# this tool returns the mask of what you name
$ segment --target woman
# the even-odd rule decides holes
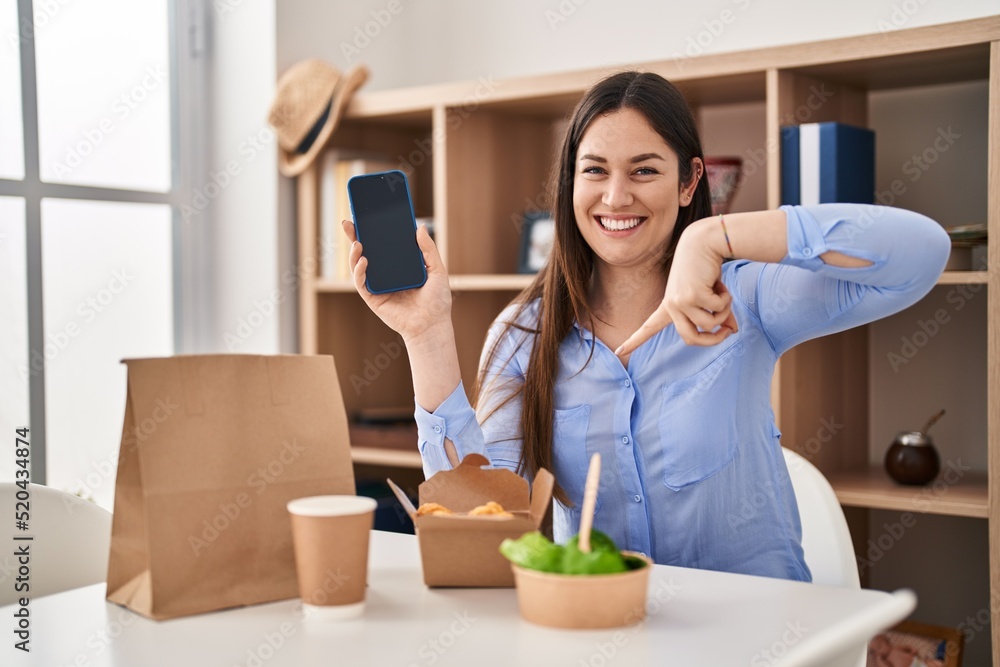
[[[798,343],[885,317],[916,302],[933,286],[947,259],[950,244],[940,225],[918,214],[884,207],[834,204],[712,217],[702,151],[693,116],[678,89],[656,74],[627,72],[603,79],[584,96],[574,113],[560,154],[555,205],[556,238],[550,260],[534,282],[497,318],[487,338],[473,412],[460,379],[445,268],[425,228],[416,233],[429,275],[424,288],[376,296],[364,288],[366,261],[359,243],[352,246],[350,261],[356,287],[373,311],[405,340],[413,376],[420,447],[426,475],[452,466],[471,451],[484,454],[495,464],[531,477],[541,466],[553,471],[557,482],[554,533],[559,542],[576,533],[589,457],[600,451],[603,467],[595,525],[623,548],[646,553],[659,563],[805,580],[811,577],[802,555],[799,517],[769,402],[773,366],[780,355]]]

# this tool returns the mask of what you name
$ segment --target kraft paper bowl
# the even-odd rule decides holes
[[[623,551],[621,554],[638,558],[646,563],[645,567],[620,573],[597,575],[566,575],[528,569],[512,564],[520,613],[524,619],[542,626],[571,629],[595,629],[619,627],[640,622],[645,616],[648,584],[652,560],[635,552]]]

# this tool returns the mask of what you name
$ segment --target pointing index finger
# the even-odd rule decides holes
[[[615,350],[615,355],[621,357],[629,354],[642,344],[654,336],[656,333],[672,323],[672,319],[669,313],[663,308],[657,308],[644,323]]]

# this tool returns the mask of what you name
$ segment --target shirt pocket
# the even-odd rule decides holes
[[[691,377],[666,385],[662,389],[662,401],[659,419],[660,440],[663,457],[663,484],[675,491],[701,481],[716,473],[733,460],[737,446],[736,407],[739,379],[739,359],[742,341],[732,345],[706,367]]]
[[[572,502],[573,506],[564,506],[570,512],[578,517],[581,508],[591,452],[588,447],[588,434],[590,422],[591,405],[585,404],[571,408],[554,410],[553,433],[553,463],[555,478]],[[601,508],[601,497],[598,493],[597,509]]]

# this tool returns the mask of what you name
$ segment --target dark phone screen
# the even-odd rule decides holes
[[[416,228],[405,175],[401,172],[395,171],[354,177],[347,184],[358,239],[363,247],[363,254],[368,260],[366,285],[372,293],[390,292],[422,286],[427,279],[422,255],[416,242],[415,234]]]

